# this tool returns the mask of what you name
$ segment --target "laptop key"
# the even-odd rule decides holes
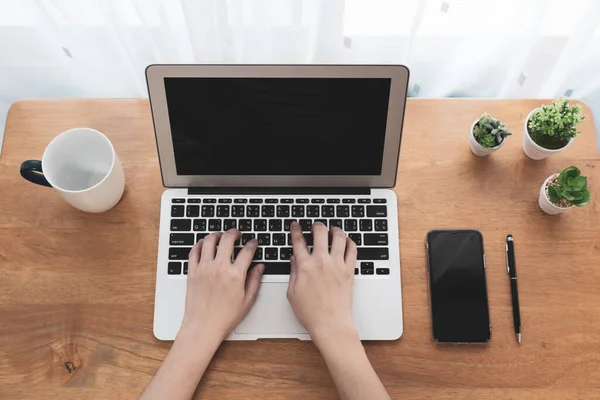
[[[387,215],[387,207],[385,206],[367,206],[367,217],[386,217]]]
[[[327,228],[328,224],[328,220],[326,219],[315,219],[313,223],[315,222],[319,222],[323,223]]]
[[[271,237],[270,233],[261,233],[257,235],[258,243],[261,246],[267,246],[271,245]]]
[[[382,203],[386,203],[387,200],[384,198],[378,198],[373,200],[373,203],[382,204]]]
[[[261,211],[261,216],[264,218],[269,218],[274,217],[275,211],[275,207],[271,205],[263,205]]]
[[[188,262],[184,262],[183,265],[184,265],[183,270],[183,274],[186,275],[188,274]]]
[[[274,233],[273,236],[273,245],[276,245],[281,246],[285,245],[286,240],[286,234],[284,233]]]
[[[305,204],[309,203],[309,199],[305,198],[298,198],[300,199],[296,199],[296,203],[301,204]]]
[[[359,270],[357,269],[359,268],[355,268],[354,270],[354,274],[357,275],[358,275]]]
[[[361,231],[372,231],[373,229],[372,224],[372,220],[368,219],[363,219],[359,221],[360,232]]]
[[[387,231],[388,227],[387,226],[387,220],[385,219],[375,219],[375,231]]]
[[[280,259],[283,260],[288,260],[290,259],[292,254],[293,254],[293,249],[290,247],[284,247],[280,248]]]
[[[237,227],[237,221],[234,219],[225,219],[223,222],[223,231],[227,231],[231,229],[236,229]]]
[[[231,216],[233,217],[240,218],[245,216],[245,207],[242,205],[233,205],[231,209]]]
[[[296,205],[292,206],[292,217],[304,217],[305,213],[304,212],[305,207],[303,206]]]
[[[341,205],[336,207],[336,211],[337,217],[341,217],[343,218],[348,217],[350,213],[349,208],[349,206],[345,205]]]
[[[201,211],[202,217],[214,217],[215,209],[216,208],[212,205],[202,205],[202,207]]]
[[[358,229],[358,224],[356,219],[348,219],[344,220],[344,230],[347,232],[357,231]]]
[[[349,204],[355,203],[357,201],[354,199],[344,198],[346,199],[342,199],[342,203]]]
[[[252,204],[263,203],[263,200],[258,198],[252,198],[248,201]]]
[[[192,221],[188,219],[173,219],[171,220],[170,229],[172,231],[190,231],[191,229],[191,223]]]
[[[254,221],[254,231],[266,231],[267,229],[267,220],[265,219],[257,219],[255,220]]]
[[[361,268],[361,274],[364,275],[373,275],[374,273],[374,263],[372,262],[361,262],[360,266]]]
[[[205,203],[216,203],[216,199],[212,198],[204,198],[203,201]]]
[[[198,233],[196,236],[196,242],[198,242],[205,237],[209,235],[209,233],[205,232],[201,233]]]
[[[294,200],[289,198],[285,199],[281,199],[281,203],[284,203],[289,204],[294,203]]]
[[[256,238],[256,235],[253,233],[243,233],[241,237],[241,244],[244,245],[250,241]]]
[[[334,211],[335,213],[335,209],[334,206],[324,205],[322,206],[321,215],[323,217],[333,217],[335,216]]]
[[[260,206],[254,205],[248,205],[247,208],[247,217],[259,217],[260,215]]]
[[[235,200],[234,198],[234,203],[239,203],[237,204],[243,203],[247,203],[248,201],[248,199],[240,198],[236,198]]]
[[[220,219],[210,219],[208,222],[208,230],[214,232],[223,230],[222,229],[222,224]]]
[[[311,203],[316,204],[320,204],[325,203],[325,199],[321,198],[313,198],[312,200],[311,198]]]
[[[330,228],[337,227],[341,229],[343,229],[342,226],[342,220],[340,219],[332,219],[328,222],[330,223]]]
[[[379,275],[389,275],[390,271],[389,272],[389,268],[377,268],[376,270],[376,274]]]
[[[170,236],[170,245],[193,245],[195,244],[194,239],[194,234],[192,233],[171,233]]]
[[[198,217],[200,213],[200,206],[196,205],[188,205],[186,209],[186,217],[191,218]]]
[[[230,214],[230,206],[228,205],[218,205],[217,208],[216,216],[219,217],[224,218],[228,218]]]
[[[253,257],[253,260],[255,260],[259,261],[263,259],[263,249],[260,247],[258,247]]]
[[[187,260],[191,247],[172,247],[170,248],[169,249],[169,260]]]
[[[362,247],[359,247],[358,250],[357,260],[389,260],[389,248]]]
[[[299,222],[300,226],[302,231],[308,232],[311,231],[312,221],[313,220],[305,219],[300,219]]]
[[[185,199],[181,198],[173,198],[172,201],[172,203],[185,203]]]
[[[292,223],[297,220],[293,219],[285,219],[284,221],[284,225],[283,230],[289,232],[290,230],[291,223]]]
[[[270,219],[269,222],[269,231],[274,232],[283,230],[282,229],[282,220],[280,219]]]
[[[355,205],[351,207],[352,217],[359,218],[364,217],[364,206],[360,205]]]
[[[371,245],[375,246],[388,245],[388,235],[385,233],[382,234],[378,233],[365,233],[364,236],[364,245],[368,245],[367,246]]]
[[[309,205],[308,207],[307,205],[306,216],[309,217],[314,218],[319,216],[320,207],[318,206]]]
[[[277,260],[278,258],[278,248],[270,247],[265,249],[264,250],[264,259],[267,260]]]
[[[171,217],[182,217],[184,216],[184,212],[185,206],[181,205],[172,205],[171,210]]]
[[[361,235],[360,233],[349,233],[348,236],[350,239],[354,241],[357,246],[359,246],[362,244]]]
[[[327,198],[327,203],[332,204],[340,203],[340,199],[334,198],[329,198],[328,200]]]
[[[252,220],[248,219],[241,219],[239,220],[238,229],[243,232],[246,231],[251,231],[252,229]]]
[[[278,199],[272,198],[267,198],[269,199],[265,199],[265,203],[271,204],[278,203]]]
[[[357,202],[360,204],[367,204],[371,203],[371,200],[367,198],[361,198],[360,200],[359,198]]]
[[[362,269],[361,271],[361,275],[374,275],[374,270],[372,269]]]
[[[290,213],[290,206],[284,205],[286,206],[281,205],[279,206],[277,206],[277,217],[289,217]]]
[[[307,246],[313,246],[313,238],[312,233],[303,233],[304,239],[306,243]],[[291,234],[287,234],[288,246],[292,246],[292,241]]]
[[[226,198],[220,198],[217,203],[226,204],[232,203],[232,199]]]
[[[168,265],[168,274],[171,275],[180,275],[181,273],[181,262],[169,262]]]
[[[291,270],[291,266],[289,262],[273,261],[269,261],[262,263],[265,266],[264,275],[289,275]],[[258,264],[258,263],[251,264],[251,268]]]

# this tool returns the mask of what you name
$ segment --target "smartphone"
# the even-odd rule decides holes
[[[485,268],[485,257],[483,243],[483,238],[480,232],[473,230],[432,230],[427,235],[427,244],[429,287],[432,326],[434,340],[439,343],[488,343],[491,337],[491,330]]]

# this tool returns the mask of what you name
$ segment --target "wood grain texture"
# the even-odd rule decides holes
[[[524,117],[542,100],[410,100],[407,106],[397,184],[405,330],[401,340],[393,342],[365,342],[365,350],[392,397],[400,399],[529,399],[600,398],[600,164],[591,114],[587,108],[581,135],[569,149],[544,161],[529,161],[521,150]],[[147,100],[29,100],[16,102],[9,111],[0,165],[0,398],[134,398],[142,391],[172,345],[155,340],[152,333],[153,306],[161,182],[150,112]],[[438,228],[469,228],[482,230],[487,256],[487,275],[493,331],[489,346],[436,346],[431,339],[424,244],[426,232]],[[312,342],[262,340],[255,342],[227,342],[221,346],[197,392],[199,398],[239,399],[252,398],[334,398],[338,395],[324,363]],[[47,143],[60,132],[80,125],[100,130],[112,140],[124,166],[127,192],[115,209],[100,215],[84,214],[68,206],[53,190],[30,184],[18,176],[21,161],[40,158]],[[575,164],[588,176],[593,203],[556,218],[543,214],[537,204],[538,189],[546,176]],[[503,121],[514,134],[500,151],[482,160],[470,154],[468,136],[472,121],[486,110]],[[516,239],[524,343],[519,346],[514,339],[509,286],[504,257],[504,238],[510,231]],[[69,374],[64,365],[72,362],[76,369]]]

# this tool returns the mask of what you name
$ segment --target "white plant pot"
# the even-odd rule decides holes
[[[525,155],[531,159],[536,160],[540,160],[546,158],[551,155],[559,152],[567,148],[573,141],[572,137],[565,146],[559,149],[547,149],[540,146],[532,140],[529,134],[527,126],[529,120],[532,115],[541,108],[536,108],[529,113],[526,119],[524,124],[523,145],[522,145]]]
[[[495,151],[499,149],[504,144],[505,140],[503,140],[500,144],[496,146],[491,148],[485,147],[478,143],[474,137],[473,130],[476,124],[480,120],[475,120],[472,125],[470,131],[470,147],[473,154],[480,157],[486,156]]]
[[[546,179],[541,187],[540,191],[539,200],[539,205],[542,210],[546,213],[552,215],[560,214],[569,210],[574,206],[566,207],[568,208],[559,207],[552,203],[548,197],[546,193],[546,186],[550,180],[556,176],[556,174],[553,174]]]

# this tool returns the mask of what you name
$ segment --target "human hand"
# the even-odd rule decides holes
[[[309,252],[298,223],[294,222],[291,227],[293,254],[290,260],[291,264],[291,272],[287,296],[299,322],[309,331],[313,339],[317,340],[319,336],[341,331],[355,331],[352,313],[354,270],[356,262],[357,250],[355,243],[340,229],[336,227],[332,228],[331,250],[328,250],[329,231],[323,223],[317,222],[312,225],[313,245],[312,253]]]
[[[229,334],[247,313],[254,302],[258,292],[264,268],[263,264],[256,265],[250,272],[248,269],[258,245],[256,240],[250,240],[240,252],[234,262],[231,261],[235,242],[240,238],[240,231],[233,229],[223,233],[214,233],[200,240],[190,251],[189,258],[185,311],[182,327],[194,331],[206,331],[222,340]]]

